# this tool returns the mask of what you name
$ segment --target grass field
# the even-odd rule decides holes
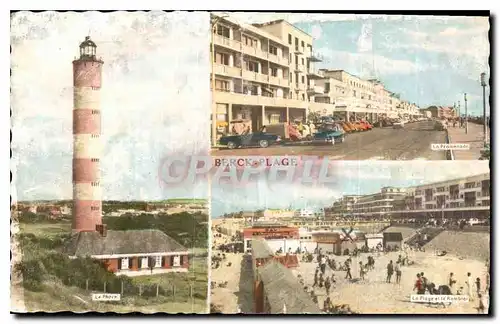
[[[184,198],[180,199],[170,199],[162,201],[162,202],[166,203],[175,204],[207,204],[207,200],[205,199],[191,199]]]
[[[59,223],[20,223],[19,225],[20,229],[20,233],[25,234],[33,234],[37,236],[48,236],[64,234],[71,233],[71,222],[61,222]]]
[[[26,311],[30,312],[39,311],[56,312],[63,311],[86,312],[90,311],[105,312],[111,311],[121,313],[135,312],[152,313],[158,312],[175,313],[208,313],[207,301],[208,279],[208,270],[206,254],[208,250],[201,248],[190,249],[193,255],[188,273],[169,273],[136,277],[131,278],[135,284],[159,284],[164,290],[175,285],[175,295],[153,297],[135,296],[124,296],[120,302],[95,302],[91,300],[91,293],[100,293],[104,291],[88,291],[77,287],[64,285],[57,277],[44,279],[41,291],[32,291],[16,287],[22,294]],[[62,222],[58,223],[19,223],[19,234],[32,234],[38,237],[57,237],[71,232],[71,222]],[[50,252],[42,248],[35,248],[22,252],[26,258],[43,258],[44,253]]]

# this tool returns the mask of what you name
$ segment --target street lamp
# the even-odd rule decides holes
[[[215,98],[215,80],[214,67],[215,55],[214,34],[216,33],[217,23],[223,18],[228,16],[226,14],[221,16],[216,16],[212,17],[211,22],[211,70],[212,98],[212,102],[211,133],[212,145],[216,146],[217,136],[217,112]]]
[[[481,76],[480,81],[481,81],[481,85],[483,89],[483,125],[484,141],[484,145],[486,145],[487,141],[487,126],[486,107],[486,98],[485,94],[486,82],[486,73],[482,72],[480,76]]]
[[[468,131],[468,120],[467,103],[467,95],[468,94],[464,93],[464,98],[465,114],[465,132],[467,135]]]

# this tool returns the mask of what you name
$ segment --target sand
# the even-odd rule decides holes
[[[226,253],[226,260],[221,263],[221,267],[211,270],[211,281],[216,283],[216,288],[212,289],[210,302],[218,307],[222,313],[227,314],[242,312],[248,313],[253,312],[253,291],[252,280],[253,276],[251,267],[243,267],[244,273],[241,273],[244,254],[240,254]],[[213,242],[214,246],[230,242],[230,237],[222,234],[222,238],[214,237]],[[229,282],[225,288],[219,288],[218,283]],[[214,249],[211,255],[217,255],[220,251]],[[240,282],[241,275],[247,280]],[[227,266],[228,262],[232,264],[230,267]]]
[[[366,314],[422,314],[431,313],[466,314],[477,314],[477,297],[473,302],[463,303],[457,303],[445,308],[435,305],[427,305],[409,302],[409,298],[412,292],[417,273],[424,272],[426,277],[437,285],[447,284],[447,276],[450,272],[454,272],[458,283],[465,287],[466,273],[471,272],[474,278],[481,277],[483,290],[485,284],[486,270],[484,262],[473,260],[460,260],[454,257],[438,257],[429,252],[412,252],[410,259],[416,260],[414,265],[402,267],[402,279],[400,285],[385,282],[386,276],[386,266],[390,259],[396,261],[399,253],[394,252],[376,257],[375,270],[370,271],[365,277],[365,281],[351,283],[345,279],[345,272],[336,271],[337,287],[331,289],[330,296],[334,304],[348,304],[353,311]],[[293,272],[300,274],[306,279],[306,285],[312,286],[314,279],[314,273],[317,263],[301,263],[298,269]],[[352,274],[354,279],[359,278],[358,261],[366,263],[368,254],[363,254],[358,258],[353,258]],[[321,308],[326,297],[325,288],[315,289]],[[335,260],[343,262],[347,257],[336,257]],[[331,275],[331,269],[327,268],[327,275]]]

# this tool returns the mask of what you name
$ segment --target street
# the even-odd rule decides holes
[[[212,155],[217,156],[226,156],[230,155],[234,156],[263,155],[269,156],[288,155],[304,155],[327,156],[331,159],[343,160],[446,160],[445,151],[431,151],[431,143],[445,143],[445,131],[438,131],[434,130],[434,121],[425,121],[406,124],[403,129],[395,129],[391,127],[383,128],[374,128],[373,130],[357,133],[347,134],[345,142],[333,145],[277,145],[266,148],[245,148],[232,150],[224,149],[213,151]]]

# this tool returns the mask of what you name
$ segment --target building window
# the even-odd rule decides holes
[[[305,46],[305,45],[304,41],[301,41],[301,47],[304,48]]]
[[[298,49],[299,44],[299,40],[296,36],[295,41],[295,48]]]
[[[91,182],[91,186],[94,187],[99,187],[99,182]]]
[[[91,162],[99,162],[99,158],[91,158]]]
[[[259,65],[257,62],[249,61],[248,61],[244,64],[246,65],[246,69],[249,71],[255,72],[259,72]]]
[[[156,268],[160,268],[161,266],[162,260],[162,256],[155,256],[155,262],[154,267]]]
[[[92,110],[92,114],[94,115],[95,114],[100,114],[100,111],[98,110]]]
[[[289,76],[290,74],[289,80],[290,78],[290,82],[293,82],[293,75],[290,71]]]
[[[270,68],[270,72],[271,76],[276,77],[278,76],[277,69],[278,68]]]
[[[276,47],[272,45],[270,45],[269,49],[269,53],[276,55],[278,54],[278,50],[277,47]]]
[[[91,138],[99,138],[99,135],[97,134],[93,134],[92,133]]]
[[[305,83],[305,79],[304,76],[301,76],[301,83],[304,84]]]
[[[214,56],[214,63],[220,64],[223,65],[229,65],[229,55],[225,53],[216,52]]]
[[[230,28],[221,25],[217,25],[216,28],[216,33],[221,36],[228,38],[230,38]]]
[[[121,269],[128,269],[129,267],[129,258],[122,258],[121,261]]]
[[[301,58],[301,64],[304,65],[304,58]]]
[[[91,206],[91,211],[98,211],[101,209],[97,206]]]
[[[172,266],[175,267],[179,267],[180,265],[180,256],[174,256],[173,259]]]
[[[292,35],[290,34],[288,34],[288,42],[291,46],[292,44]]]
[[[215,87],[217,91],[226,91],[226,92],[230,91],[230,85],[229,81],[221,80],[217,80],[216,78],[215,83]]]
[[[149,258],[147,257],[142,257],[141,260],[141,268],[143,269],[147,269],[149,266]]]
[[[243,36],[243,44],[250,47],[257,47],[257,40],[254,39],[248,36],[244,35]]]

